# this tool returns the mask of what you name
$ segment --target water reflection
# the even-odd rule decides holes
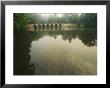
[[[34,64],[33,64],[30,62],[31,58],[31,56],[29,54],[32,41],[31,40],[27,35],[27,33],[18,31],[19,32],[15,32],[14,35],[14,75],[29,75],[34,74],[35,68]]]
[[[46,31],[28,32],[17,32],[15,33],[14,44],[14,74],[17,75],[33,75],[31,74],[40,75],[83,75],[96,74],[97,72],[97,54],[96,50],[97,42],[97,33],[96,29],[76,29],[78,30],[64,31]]]
[[[37,39],[38,40],[43,37],[46,36],[54,37],[55,40],[57,37],[57,36],[61,35],[63,40],[65,41],[66,40],[70,41],[68,42],[71,43],[72,39],[73,39],[77,38],[81,40],[83,44],[90,47],[91,46],[96,46],[97,42],[97,33],[96,29],[86,30],[88,29],[84,30],[71,30],[67,31],[69,30],[65,31],[42,31],[32,32],[30,33],[31,37],[29,38],[34,38],[31,40],[36,40]]]

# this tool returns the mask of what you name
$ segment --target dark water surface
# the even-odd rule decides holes
[[[44,31],[28,32],[24,32],[18,31],[14,33],[14,75],[96,75],[97,73],[97,32],[95,28],[80,28],[76,30],[60,31]]]

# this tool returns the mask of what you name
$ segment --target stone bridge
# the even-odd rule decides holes
[[[33,24],[34,31],[35,30],[61,30],[62,28],[62,24]]]

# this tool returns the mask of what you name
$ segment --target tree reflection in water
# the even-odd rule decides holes
[[[16,31],[14,34],[14,75],[29,75],[34,74],[35,68],[34,64],[30,63],[31,56],[29,54],[31,45],[31,41],[26,32]]]
[[[54,38],[54,39],[58,38],[56,37],[60,35],[62,36],[62,40],[68,40],[69,43],[71,43],[72,39],[76,39],[77,38],[82,41],[83,44],[88,47],[97,46],[97,33],[96,29],[81,29],[77,30],[73,30],[63,31],[64,30],[58,31],[41,31],[31,32],[15,31],[14,36],[14,75],[31,75],[35,73],[36,67],[30,62],[31,58],[30,53],[31,51],[30,50],[32,41],[34,40],[38,41],[39,39],[44,37],[45,36],[49,36]],[[39,66],[39,63],[38,64]]]
[[[71,43],[72,39],[73,39],[77,38],[81,40],[83,44],[89,47],[94,46],[98,45],[97,44],[97,33],[96,29],[92,28],[94,29],[88,29],[82,30],[84,29],[80,30],[67,30],[63,31],[65,30],[59,31],[42,31],[30,32],[29,34],[31,37],[30,36],[31,40],[38,40],[43,37],[46,36],[54,37],[55,40],[57,37],[57,36],[61,35],[63,40],[65,41],[66,40],[70,41],[68,42]]]

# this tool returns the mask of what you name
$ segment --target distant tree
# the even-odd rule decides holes
[[[75,24],[80,27],[80,25],[83,25],[83,27],[96,27],[97,25],[97,14],[95,13],[83,13],[79,15],[78,13],[65,13],[61,15],[63,16],[59,17],[57,14],[49,15],[46,19],[46,17],[40,14],[32,13],[14,13],[14,28],[17,30],[24,30],[26,29],[26,25],[28,24],[55,24],[68,23]],[[39,27],[41,30],[40,26]],[[44,26],[46,25],[42,25]],[[51,26],[53,25],[49,25]]]
[[[87,14],[82,14],[80,18],[81,24],[82,24],[86,27],[96,27],[97,25],[97,14],[95,13],[85,13]]]

